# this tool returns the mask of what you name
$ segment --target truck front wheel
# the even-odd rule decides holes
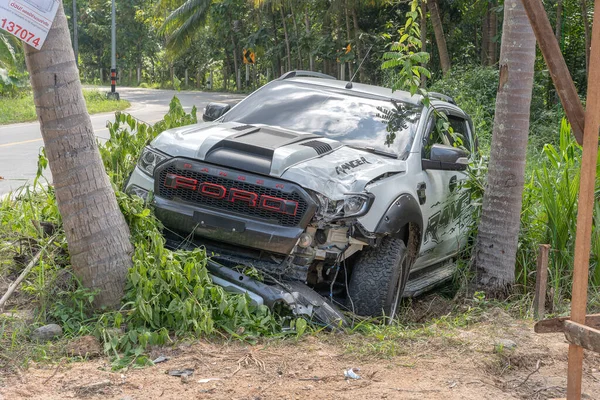
[[[377,248],[368,248],[360,254],[354,265],[348,286],[348,305],[353,307],[356,314],[364,316],[379,316],[384,315],[392,320],[396,314],[408,277],[412,262],[403,239],[385,237]]]

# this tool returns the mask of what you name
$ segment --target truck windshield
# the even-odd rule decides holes
[[[411,104],[380,98],[363,97],[356,93],[345,94],[338,91],[311,85],[298,85],[291,82],[273,82],[245,99],[224,116],[224,122],[232,121],[247,124],[265,124],[302,132],[311,133],[339,141],[350,146],[358,148],[368,148],[402,157],[409,151],[414,138],[416,125],[420,115],[420,107]]]

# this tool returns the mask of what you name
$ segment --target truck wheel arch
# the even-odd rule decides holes
[[[397,238],[403,239],[409,251],[415,258],[418,254],[421,242],[423,229],[423,219],[421,209],[419,203],[412,195],[406,193],[397,197],[391,204],[380,220],[374,233],[382,235],[388,235]]]

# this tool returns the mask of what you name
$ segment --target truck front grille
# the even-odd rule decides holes
[[[274,223],[284,226],[299,226],[309,210],[310,206],[303,192],[295,185],[288,182],[275,183],[269,178],[264,179],[260,177],[252,176],[240,172],[182,162],[173,162],[157,170],[155,187],[157,195],[168,200],[184,202],[210,209]],[[254,206],[248,201],[233,200],[227,195],[222,198],[216,198],[202,193],[202,185],[213,187],[220,186],[228,195],[232,189],[255,194],[258,200]],[[283,200],[290,206],[286,211],[273,211],[274,205]],[[271,200],[266,204],[272,208],[261,207],[261,200],[266,196]],[[173,184],[173,177],[177,177],[179,184]],[[284,189],[275,189],[278,184]],[[264,184],[249,183],[258,181]]]

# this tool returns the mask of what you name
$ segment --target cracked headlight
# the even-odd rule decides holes
[[[367,213],[374,199],[374,195],[370,193],[346,193],[343,200],[333,200],[323,195],[316,193],[316,196],[320,204],[319,212],[326,220],[334,220],[361,216]]]
[[[141,155],[138,161],[137,165],[142,171],[150,176],[153,176],[155,168],[161,163],[169,158],[169,156],[159,152],[147,145],[143,150]]]

